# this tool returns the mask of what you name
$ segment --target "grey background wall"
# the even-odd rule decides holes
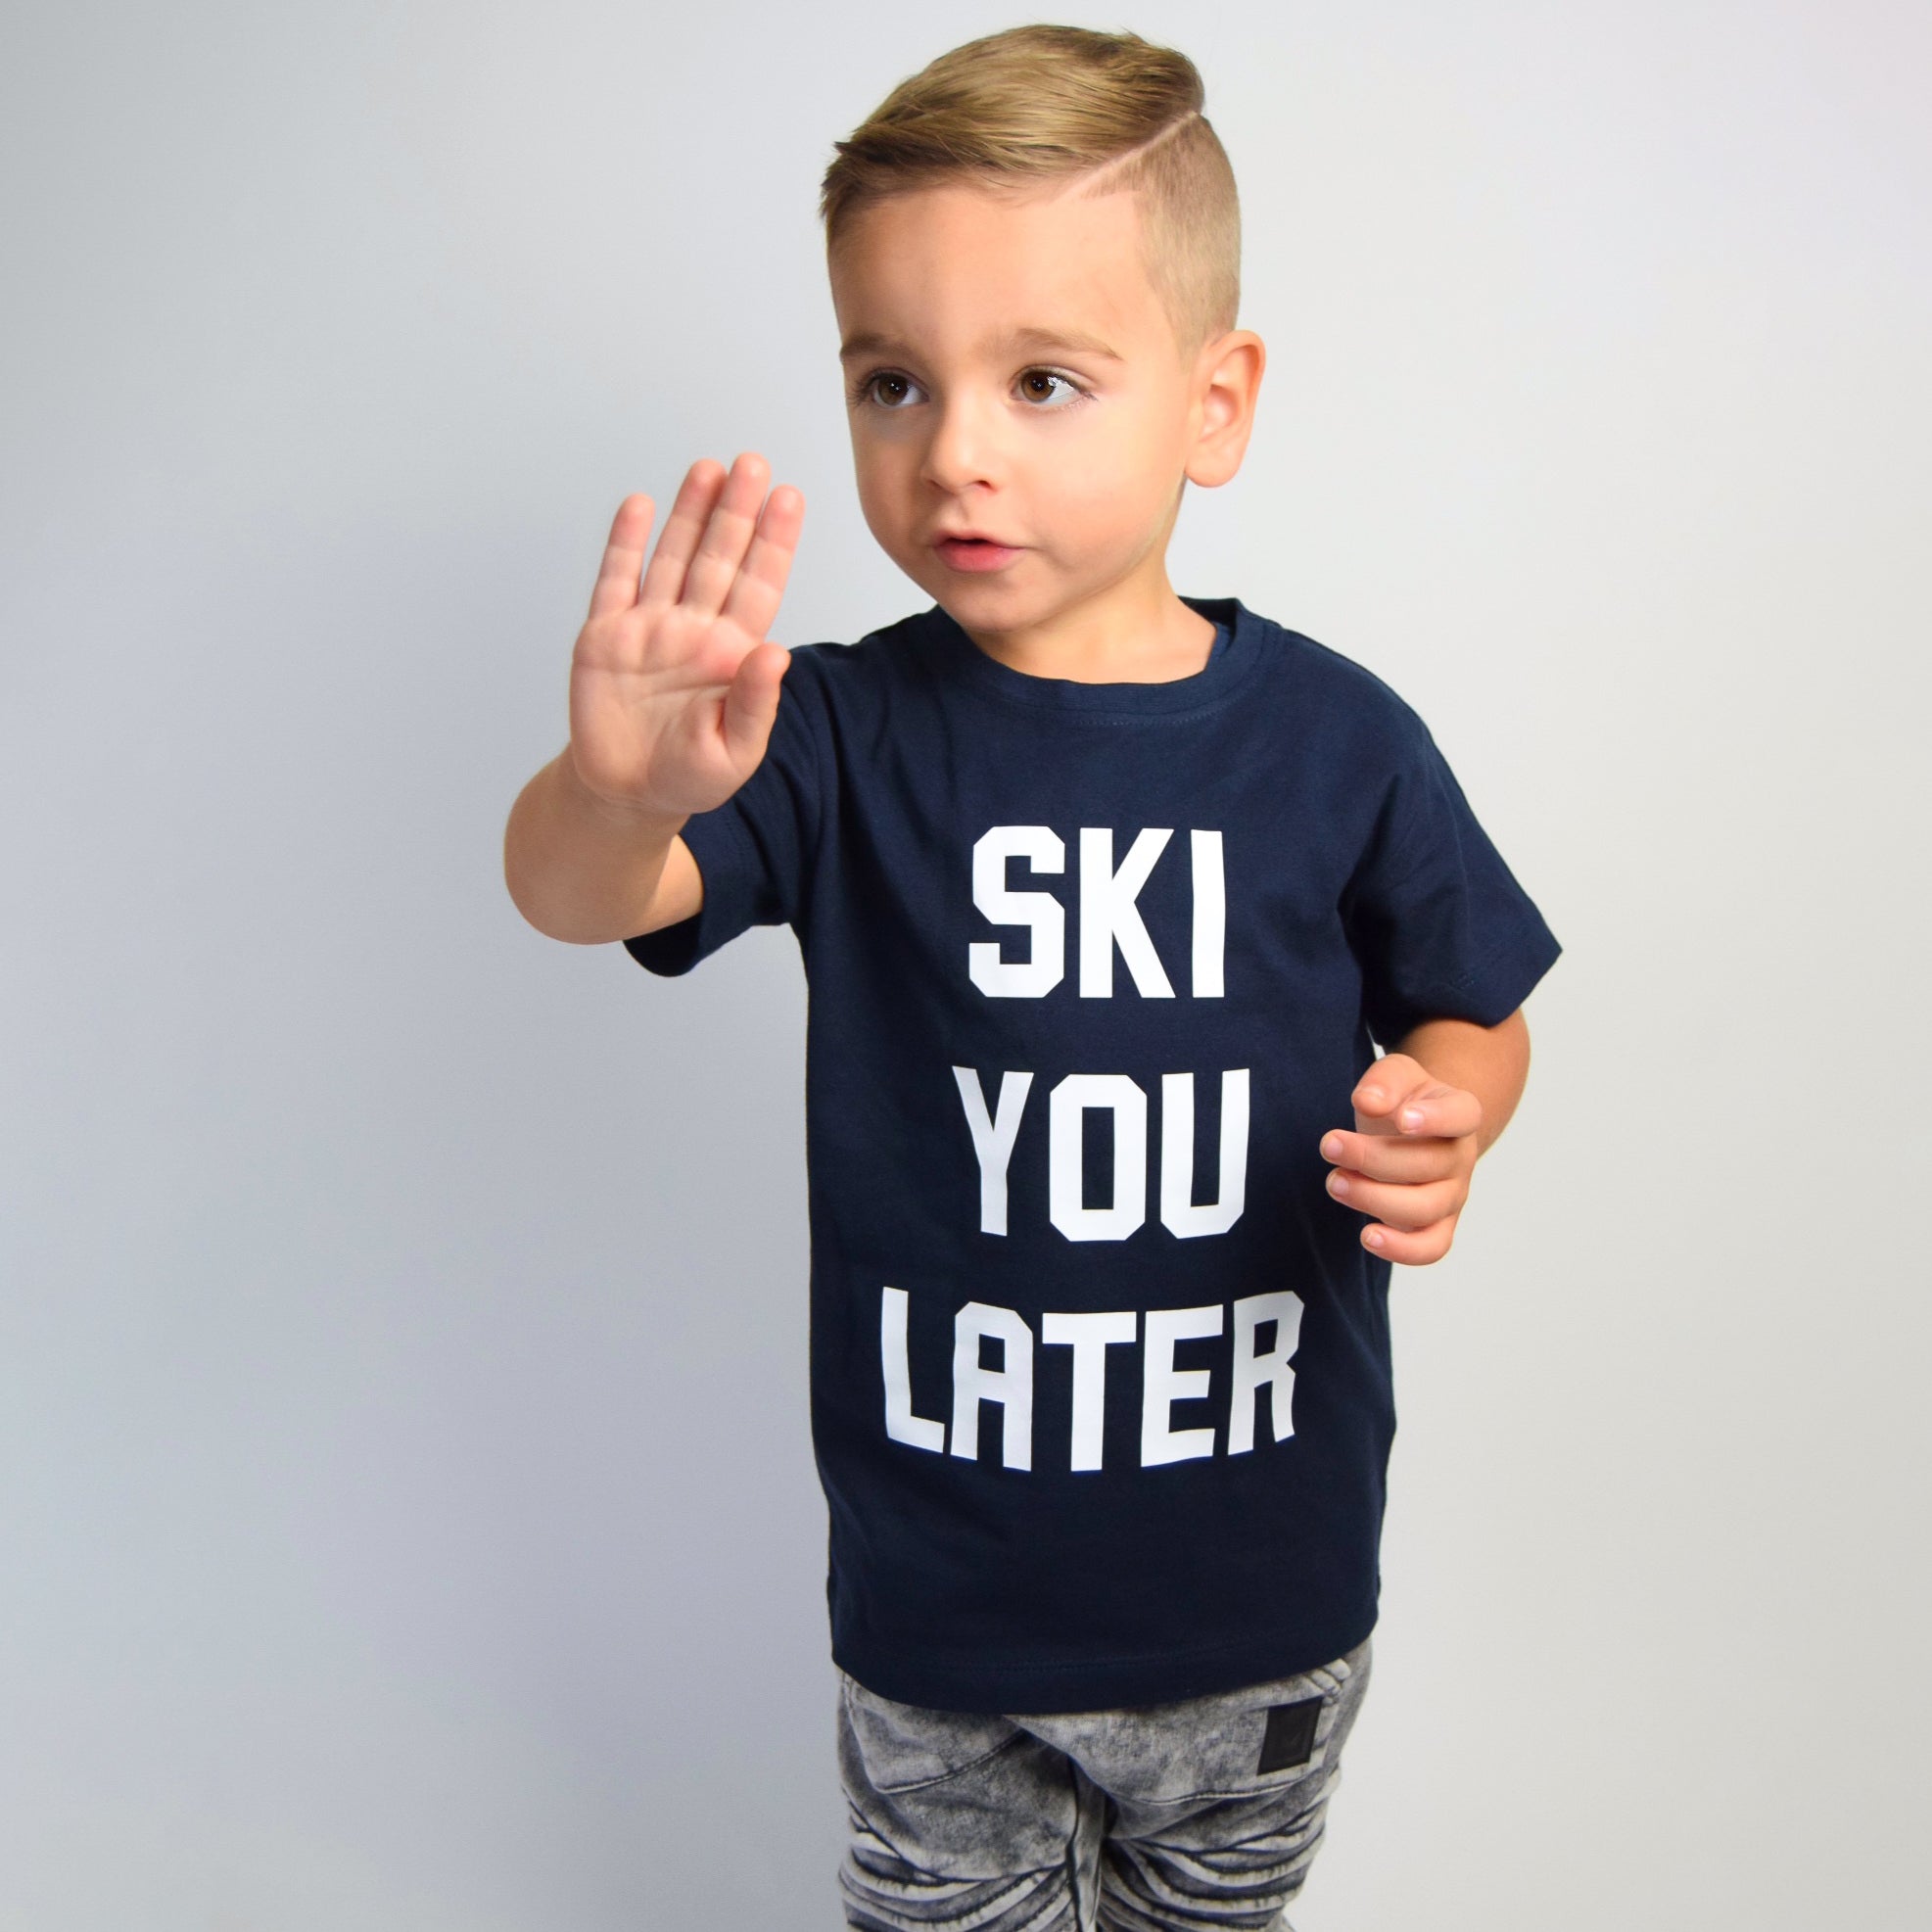
[[[849,638],[924,601],[873,551],[852,495],[812,198],[831,141],[941,47],[1024,17],[992,7],[173,5],[13,10],[0,57],[4,194],[0,944],[0,1928],[27,1932],[613,1932],[684,1926],[831,1927],[839,1829],[823,1598],[824,1520],[806,1435],[801,970],[788,932],[753,932],[678,984],[524,927],[500,885],[499,835],[516,787],[564,741],[564,671],[611,512],[631,489],[668,496],[691,457],[760,448],[811,504],[780,639]],[[1444,1265],[1397,1275],[1400,1403],[1377,1679],[1298,1923],[1307,1932],[1915,1925],[1927,1695],[1924,740],[1931,282],[1924,12],[1896,4],[1147,5],[1124,22],[1196,57],[1245,191],[1248,322],[1272,348],[1259,435],[1242,478],[1185,510],[1174,581],[1245,601],[1369,664],[1417,704],[1569,952],[1530,1006],[1537,1067]]]

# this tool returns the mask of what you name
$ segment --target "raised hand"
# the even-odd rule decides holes
[[[719,806],[742,784],[764,757],[789,654],[765,636],[777,613],[803,521],[803,496],[788,485],[765,494],[770,466],[747,451],[728,471],[710,458],[695,462],[684,479],[646,569],[642,559],[655,511],[650,496],[629,495],[617,511],[584,628],[574,647],[570,683],[570,757],[585,787],[611,807],[683,818]]]
[[[1413,1266],[1434,1262],[1448,1251],[1479,1154],[1483,1106],[1476,1094],[1437,1080],[1408,1055],[1392,1052],[1374,1062],[1351,1094],[1357,1131],[1333,1130],[1324,1136],[1320,1152],[1335,1167],[1327,1185],[1333,1198],[1372,1218],[1360,1234],[1365,1246],[1389,1259]]]

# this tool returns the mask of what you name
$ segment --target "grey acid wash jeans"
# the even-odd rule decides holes
[[[1197,1932],[1198,1927],[1288,1932],[1283,1908],[1298,1893],[1319,1843],[1343,1746],[1369,1680],[1371,1645],[1367,1642],[1310,1673],[1177,1703],[1073,1714],[995,1716],[929,1710],[885,1699],[839,1673],[839,1760],[851,1829],[839,1879],[848,1925],[872,1932]]]

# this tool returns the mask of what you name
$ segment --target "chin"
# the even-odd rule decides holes
[[[1058,606],[1049,599],[1000,590],[995,585],[954,584],[932,588],[929,593],[961,627],[991,632],[1010,632],[1035,626],[1052,617]]]

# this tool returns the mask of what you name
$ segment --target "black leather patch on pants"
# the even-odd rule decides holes
[[[1317,1696],[1296,1702],[1270,1707],[1257,1771],[1265,1773],[1303,1765],[1310,1760],[1323,1699]]]

